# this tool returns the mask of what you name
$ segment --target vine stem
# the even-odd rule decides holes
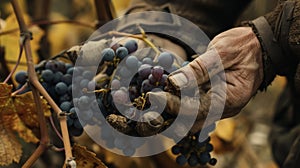
[[[61,111],[60,109],[39,82],[36,74],[32,57],[30,42],[30,37],[27,37],[29,33],[23,18],[22,13],[17,0],[12,0],[11,2],[19,25],[20,31],[25,38],[24,45],[25,54],[27,62],[28,71],[29,79],[29,84],[33,85],[32,90],[34,97],[38,110],[37,110],[40,126],[41,138],[39,146],[26,162],[23,166],[25,168],[30,167],[47,148],[48,147],[49,139],[48,134],[45,117],[42,108],[39,94],[41,93],[55,112],[60,115]],[[62,116],[58,118],[60,119],[60,123],[63,139],[65,151],[66,161],[73,160],[72,152],[70,142],[69,135],[66,122],[66,116]]]

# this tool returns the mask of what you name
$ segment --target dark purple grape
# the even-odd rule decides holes
[[[79,110],[84,109],[88,108],[90,102],[90,98],[87,96],[81,96],[78,101],[78,107],[81,109]]]
[[[126,104],[128,101],[128,97],[127,93],[123,90],[119,89],[121,90],[114,91],[116,92],[112,95],[113,97],[113,102],[119,104]]]
[[[52,82],[55,84],[59,82],[61,82],[62,76],[63,78],[63,73],[58,71],[59,72],[55,72],[54,75]]]
[[[71,103],[68,101],[66,101],[60,104],[60,109],[63,111],[68,112],[69,111],[71,107]]]
[[[70,67],[72,68],[67,69],[67,74],[73,75],[74,69],[74,67]]]
[[[45,64],[45,69],[48,69],[54,72],[58,71],[58,63],[57,65],[56,61],[51,60],[49,61]]]
[[[138,62],[139,62],[136,56],[130,56],[128,57],[127,57],[126,61],[126,65],[128,69],[133,70],[139,69],[138,68]]]
[[[198,159],[196,154],[194,153],[192,153],[188,159],[188,164],[192,167],[196,166],[198,163]]]
[[[66,63],[65,66],[65,67],[68,71],[70,68],[73,68],[73,64],[69,63]]]
[[[47,69],[45,70],[43,70],[41,74],[42,79],[46,82],[51,82],[53,80],[54,76],[53,72],[51,70]]]
[[[27,76],[28,78],[27,73],[26,71],[18,71],[15,76],[15,79],[18,83],[23,85],[24,84],[27,82]]]
[[[63,73],[66,73],[66,70],[65,63],[60,61],[56,61],[57,66],[57,70]]]
[[[55,86],[55,90],[58,95],[62,95],[66,93],[68,91],[68,87],[65,83],[61,82],[57,83]]]
[[[61,81],[65,83],[66,85],[70,85],[72,82],[72,75],[68,74],[66,74],[61,77]]]
[[[69,127],[73,126],[74,121],[72,120],[74,119],[70,118],[70,116],[67,116],[67,126]]]
[[[157,85],[155,84],[159,81],[155,78],[154,77],[151,73],[148,77],[148,79],[150,83],[150,84],[155,85]]]
[[[92,90],[90,91],[95,90],[96,84],[97,83],[93,80],[89,81],[89,82],[87,86],[88,90]]]
[[[62,103],[66,101],[70,101],[72,97],[67,93],[59,97],[59,103]]]
[[[109,48],[106,48],[102,51],[101,56],[102,54],[102,59],[105,61],[109,61],[109,62],[113,61],[113,59],[115,55],[115,53],[113,49]]]
[[[209,153],[208,152],[204,152],[200,154],[198,160],[199,158],[199,163],[202,165],[204,165],[208,163],[210,161],[211,157]]]
[[[167,69],[171,67],[174,61],[174,57],[171,53],[167,52],[162,52],[158,57],[158,64],[163,67]]]
[[[213,158],[211,160],[210,158],[209,164],[213,166],[216,165],[217,161],[217,159]]]
[[[159,66],[154,66],[151,71],[151,73],[156,80],[159,81],[162,77],[163,73],[164,75],[164,71],[163,67]]]
[[[145,64],[141,65],[141,66],[138,70],[139,77],[142,79],[147,79],[148,77],[151,73],[152,66],[148,64]]]
[[[82,79],[84,80],[80,81],[80,84],[79,84],[81,88],[87,88],[88,84],[90,81],[87,79]]]
[[[82,74],[83,78],[90,80],[92,80],[94,76],[93,72],[89,71],[84,71]]]
[[[143,58],[142,63],[145,64],[153,65],[153,60],[151,58],[147,57],[145,58]]]
[[[168,75],[164,74],[163,75],[160,81],[159,82],[161,86],[165,86],[167,81]]]
[[[178,145],[174,145],[171,150],[173,154],[178,155],[176,154],[180,154],[181,150],[181,149]]]
[[[134,40],[130,40],[126,42],[124,46],[125,47],[126,47],[129,53],[133,53],[134,52],[138,49],[138,45],[136,41]]]
[[[111,85],[111,89],[114,90],[118,90],[120,88],[121,84],[119,80],[118,79],[114,79],[113,81],[112,79]]]
[[[75,128],[80,129],[82,128],[82,126],[79,120],[80,119],[74,119],[74,123],[73,123]]]
[[[179,155],[176,159],[176,163],[180,165],[181,166],[185,165],[187,161],[186,157],[183,155]]]
[[[147,79],[143,81],[141,88],[141,93],[146,93],[150,91],[155,88],[155,86],[151,84],[149,80]]]
[[[83,132],[83,128],[82,127],[80,128],[76,128],[75,125],[75,121],[73,126],[69,128],[70,135],[75,136],[80,136]]]
[[[116,54],[118,58],[123,59],[128,55],[128,51],[127,48],[123,47],[119,47],[116,51]]]

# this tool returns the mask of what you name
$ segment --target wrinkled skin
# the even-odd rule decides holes
[[[193,86],[193,83],[197,82],[200,90],[205,92],[200,92],[200,102],[197,119],[191,131],[192,132],[196,132],[200,130],[207,115],[209,108],[211,99],[214,99],[217,104],[212,104],[215,106],[222,106],[222,99],[225,99],[225,105],[222,117],[223,118],[231,117],[239,113],[257,91],[263,79],[262,54],[260,43],[250,27],[237,27],[239,28],[234,28],[217,35],[210,43],[206,52],[198,57],[186,66],[172,73],[168,78],[169,82],[173,88],[180,90],[179,88],[188,88]],[[165,94],[167,94],[168,100],[167,107],[169,112],[176,116],[178,112],[179,99],[169,93],[164,93],[150,93],[150,95],[158,98]],[[225,90],[216,92],[211,88],[207,90],[203,90],[203,86],[207,85],[209,81],[209,76],[208,69],[211,77],[216,76],[219,84],[218,84],[213,87],[221,87],[222,82],[227,84]],[[191,108],[195,100],[191,97],[183,97],[187,109]],[[224,68],[225,74],[223,77],[218,75],[222,70],[222,66],[218,66],[218,54]],[[213,118],[211,122],[215,122],[218,118]],[[190,78],[194,73],[195,78]],[[186,110],[188,116],[188,110]]]

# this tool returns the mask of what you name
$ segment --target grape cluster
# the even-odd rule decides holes
[[[204,165],[209,164],[213,166],[217,163],[216,159],[211,157],[210,152],[214,151],[213,150],[213,146],[210,142],[210,137],[207,135],[205,140],[203,140],[199,139],[199,134],[201,133],[197,133],[193,135],[188,135],[175,145],[173,146],[171,150],[173,154],[178,155],[176,158],[176,162],[180,165],[184,166],[187,162],[189,166],[193,167],[199,165],[197,164]],[[203,131],[207,132],[209,129],[209,132],[213,130],[215,126],[214,124],[203,130]]]

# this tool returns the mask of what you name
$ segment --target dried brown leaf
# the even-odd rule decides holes
[[[100,159],[96,157],[96,154],[90,151],[88,151],[86,147],[78,145],[79,144],[74,144],[73,148],[72,149],[75,159],[77,166],[77,168],[107,168],[104,164]]]
[[[7,165],[8,165],[14,161],[15,162],[19,162],[20,159],[22,154],[21,144],[17,141],[10,124],[13,122],[11,120],[7,120],[6,116],[13,114],[16,114],[13,104],[11,96],[11,93],[12,85],[8,85],[6,84],[0,83],[0,157],[0,166]]]
[[[18,115],[24,123],[24,124],[30,128],[38,128],[39,126],[39,122],[38,122],[36,106],[34,102],[34,98],[33,97],[32,92],[27,92],[27,93],[19,95],[16,95],[14,98],[14,105],[16,109]],[[45,99],[41,98],[42,104],[43,109],[45,117],[50,117],[51,113],[50,111],[50,107]]]

